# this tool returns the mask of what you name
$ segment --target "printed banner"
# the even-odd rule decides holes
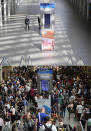
[[[53,50],[54,48],[54,32],[50,30],[44,30],[46,31],[42,31],[42,48],[43,52],[45,50]]]
[[[51,99],[38,99],[37,101],[38,107],[40,110],[43,106],[45,108],[45,112],[49,114],[51,113]]]

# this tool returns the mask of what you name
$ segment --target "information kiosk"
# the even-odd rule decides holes
[[[38,79],[37,83],[38,87],[38,92],[41,93],[45,92],[46,93],[51,91],[52,87],[52,69],[45,69],[41,68],[43,69],[38,69],[37,71]]]

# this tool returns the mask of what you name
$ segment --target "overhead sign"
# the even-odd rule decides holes
[[[47,69],[41,68],[43,69],[38,69],[37,72],[39,74],[52,74],[53,73],[52,69]]]
[[[40,8],[55,8],[55,5],[52,3],[41,3],[40,6]]]
[[[41,109],[43,106],[45,108],[45,112],[49,114],[51,113],[51,99],[37,99],[38,109]]]

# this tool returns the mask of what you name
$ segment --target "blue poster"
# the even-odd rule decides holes
[[[44,15],[45,17],[44,21],[45,20],[44,28],[45,27],[46,28],[50,28],[50,14],[46,14]]]
[[[48,80],[42,80],[42,91],[48,91]]]
[[[49,114],[51,113],[51,110],[48,106],[44,105],[42,106],[45,108],[45,112]]]

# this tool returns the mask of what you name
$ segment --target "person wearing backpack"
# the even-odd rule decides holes
[[[48,116],[47,115],[44,119],[44,125],[43,123],[39,130],[40,131],[57,131],[57,129],[55,125],[54,126],[50,120],[50,117]]]
[[[24,131],[34,131],[35,125],[34,120],[32,119],[32,115],[29,110],[26,114],[26,116],[24,122]]]
[[[40,111],[39,113],[38,111],[38,114],[36,116],[37,130],[38,131],[39,131],[39,129],[42,124],[43,122],[44,124],[44,118],[49,115],[45,113],[45,108],[43,106]]]

